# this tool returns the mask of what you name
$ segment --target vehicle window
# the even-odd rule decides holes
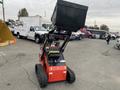
[[[35,31],[47,31],[45,28],[37,26],[33,27],[35,28]]]

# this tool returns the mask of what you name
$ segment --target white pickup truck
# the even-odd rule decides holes
[[[30,16],[28,17],[20,17],[19,21],[15,22],[17,23],[17,25],[14,29],[14,34],[18,37],[16,38],[24,37],[28,39],[34,40],[36,43],[43,42],[44,38],[44,35],[49,32],[43,27],[42,26],[43,21],[41,16]]]
[[[21,26],[19,26],[19,28],[18,26],[14,32],[16,35],[18,39],[22,37],[24,37],[31,40],[34,40],[36,43],[43,42],[45,38],[45,34],[49,33],[48,32],[46,29],[40,26],[31,26],[28,28],[24,28]]]

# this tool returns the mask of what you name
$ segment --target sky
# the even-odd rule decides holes
[[[120,1],[118,0],[65,0],[68,1],[84,5],[87,5],[89,7],[86,20],[86,25],[91,26],[92,24],[92,27],[95,23],[95,21],[98,26],[102,25],[100,24],[105,24],[109,26],[107,27],[109,27],[111,31],[120,31]],[[56,0],[4,0],[5,6],[5,11],[6,19],[10,18],[13,19],[17,19],[18,11],[22,8],[27,8],[28,12],[30,16],[39,15],[44,17],[45,16],[49,21],[51,17],[56,3],[58,1]],[[2,8],[0,4],[0,19],[2,19]]]

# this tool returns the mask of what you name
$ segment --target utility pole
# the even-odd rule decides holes
[[[44,11],[44,17],[46,17],[46,11]]]
[[[4,0],[2,0],[1,2],[0,0],[0,4],[2,4],[3,15],[3,19],[5,22],[5,13],[4,4]]]
[[[96,26],[96,19],[94,22],[94,26]]]

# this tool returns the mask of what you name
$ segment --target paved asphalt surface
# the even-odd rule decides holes
[[[84,39],[80,41],[71,41],[68,45],[64,53],[67,63],[68,66],[75,72],[76,76],[76,82],[72,84],[69,84],[65,82],[61,82],[49,84],[46,88],[42,89],[44,90],[120,90],[120,50],[115,49],[114,46],[114,41],[111,42],[108,46],[104,40],[96,40]],[[39,62],[38,61],[39,45],[34,43],[34,42],[27,40],[17,40],[17,44],[15,45],[8,46],[4,47],[0,47],[0,90],[42,90],[39,86],[36,77],[34,69],[35,64]]]

